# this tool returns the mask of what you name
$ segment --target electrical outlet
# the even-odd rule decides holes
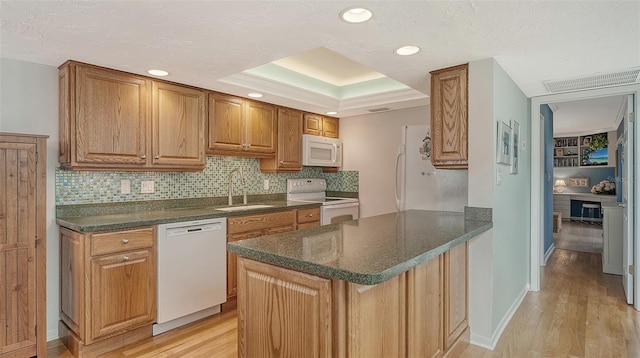
[[[264,190],[268,190],[269,188],[269,181],[268,179],[264,179],[263,184],[263,188]]]
[[[154,181],[142,181],[141,184],[141,193],[154,193]]]
[[[130,194],[130,180],[128,179],[125,179],[121,180],[121,194]]]

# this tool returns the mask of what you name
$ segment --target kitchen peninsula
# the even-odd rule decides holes
[[[228,250],[238,254],[238,321],[240,357],[268,356],[345,357],[426,357],[448,354],[457,343],[468,340],[468,297],[467,278],[468,240],[492,228],[490,209],[466,208],[466,214],[460,213],[413,210],[377,216],[304,230],[229,243]]]

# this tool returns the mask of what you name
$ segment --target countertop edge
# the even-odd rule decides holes
[[[337,268],[333,268],[326,266],[294,258],[281,256],[258,250],[237,246],[232,243],[227,244],[228,251],[250,259],[286,268],[305,273],[330,279],[339,279],[350,282],[363,285],[376,285],[395,277],[447,251],[452,248],[473,238],[493,228],[493,222],[487,222],[486,224],[446,243],[436,248],[423,253],[402,263],[380,272],[370,273],[353,272]]]

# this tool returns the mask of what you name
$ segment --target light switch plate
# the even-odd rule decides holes
[[[121,189],[120,193],[123,194],[130,194],[130,180],[128,179],[125,179],[121,180]]]
[[[141,193],[154,193],[154,181],[142,181],[141,184]]]
[[[502,179],[502,175],[500,169],[497,170],[496,179],[496,185],[501,185]]]

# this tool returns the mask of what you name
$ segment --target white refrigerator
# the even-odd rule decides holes
[[[436,169],[431,163],[425,144],[429,139],[429,125],[424,125],[402,126],[402,142],[399,147],[396,162],[396,206],[398,210],[414,209],[463,212],[468,200],[468,170],[454,170]]]

